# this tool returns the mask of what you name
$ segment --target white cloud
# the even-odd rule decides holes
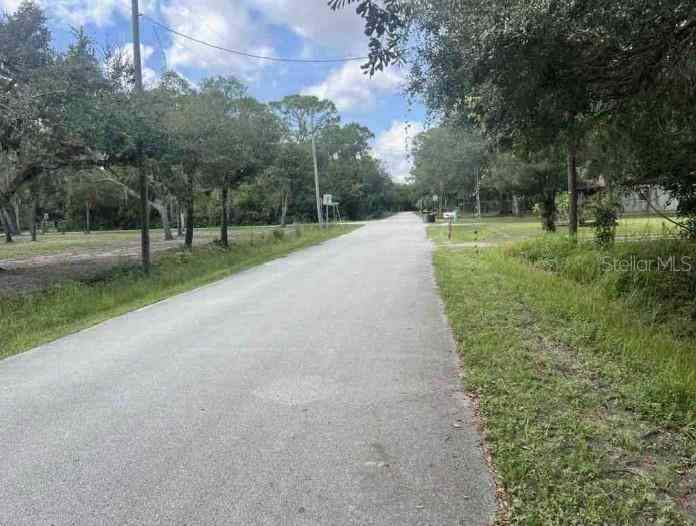
[[[92,23],[99,27],[114,25],[117,20],[117,15],[124,17],[130,17],[131,9],[131,0],[37,0],[38,4],[45,9],[48,15],[59,19],[70,25],[79,26]],[[0,0],[0,8],[12,12],[20,5],[22,0]],[[151,13],[156,0],[140,0],[140,12]]]
[[[299,37],[301,48],[296,54],[304,58],[331,55],[326,49],[333,50],[335,56],[366,54],[367,41],[363,34],[363,22],[352,7],[333,12],[323,0],[140,0],[140,11],[162,21],[176,30],[223,47],[242,50],[259,55],[283,54],[272,48],[270,29],[275,25],[290,31]],[[172,44],[166,51],[168,66],[174,69],[193,68],[205,70],[207,74],[234,74],[247,81],[257,80],[262,69],[272,63],[236,56],[195,43],[171,34]],[[50,17],[70,25],[79,26],[91,23],[101,28],[130,21],[131,0],[37,0]],[[0,7],[13,12],[22,0],[0,0]],[[148,23],[145,19],[142,25],[147,30]]]
[[[374,76],[365,75],[362,70],[358,61],[345,63],[342,67],[331,72],[322,83],[303,89],[302,94],[314,95],[322,99],[328,99],[333,100],[339,110],[344,111],[358,109],[362,111],[370,110],[374,107],[378,95],[394,93],[400,90],[404,83],[404,78],[397,70],[391,69],[381,72],[376,72]]]
[[[0,0],[0,10],[10,13],[14,12],[16,9],[20,4],[22,0]]]
[[[201,0],[194,3],[186,0],[175,0],[160,8],[166,24],[181,33],[196,37],[221,47],[243,50],[256,55],[274,55],[274,49],[261,43],[264,35],[248,10],[238,5],[230,6],[229,0]],[[174,34],[172,45],[166,52],[168,66],[173,69],[184,67],[203,69],[208,74],[234,74],[247,81],[254,80],[266,63],[262,61],[238,56],[195,43]]]
[[[375,142],[373,149],[374,155],[383,162],[388,172],[392,177],[396,181],[402,182],[406,180],[410,172],[412,165],[412,160],[410,155],[413,141],[416,135],[424,130],[424,125],[420,122],[413,122],[393,121],[391,127],[377,136]]]
[[[367,47],[367,38],[363,35],[364,25],[363,21],[355,12],[355,6],[345,8],[334,12],[328,6],[326,0],[245,0],[249,6],[257,10],[272,23],[288,28],[300,37],[310,40],[315,44],[341,51],[345,54],[365,51]]]
[[[56,16],[72,25],[79,26],[84,25],[90,22],[100,27],[105,26],[113,25],[115,21],[114,19],[116,14],[126,17],[130,17],[131,6],[129,0],[42,0],[42,4],[48,9],[50,13]],[[145,10],[148,6],[148,2],[143,1],[140,7],[141,11]]]

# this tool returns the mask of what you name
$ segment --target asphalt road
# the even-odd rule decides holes
[[[461,393],[453,344],[434,285],[430,245],[418,217],[409,213],[372,223],[352,233],[113,320],[0,363],[0,525],[32,525],[483,525],[495,511],[494,486],[485,464],[467,400]]]

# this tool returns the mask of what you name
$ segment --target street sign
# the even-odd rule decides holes
[[[333,203],[332,198],[332,194],[323,194],[322,204],[325,206],[328,206],[332,204]]]

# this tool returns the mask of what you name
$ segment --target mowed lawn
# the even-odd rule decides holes
[[[451,243],[462,243],[477,242],[499,244],[518,241],[535,237],[544,233],[541,227],[540,220],[534,217],[488,217],[476,218],[466,217],[460,219],[453,227]],[[616,232],[618,238],[640,239],[646,237],[670,237],[676,235],[673,224],[660,216],[627,216],[620,219]],[[439,243],[448,242],[448,229],[446,223],[439,223],[429,228],[429,237],[434,241]],[[591,240],[595,234],[592,226],[580,226],[578,234],[579,239]],[[565,231],[565,225],[558,225],[558,232]]]

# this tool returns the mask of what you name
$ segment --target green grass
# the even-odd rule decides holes
[[[507,253],[521,258],[539,268],[558,273],[579,283],[592,284],[601,288],[610,296],[623,298],[632,311],[643,314],[641,322],[647,324],[660,323],[673,329],[674,333],[696,336],[696,243],[678,239],[633,240],[629,242],[616,242],[612,247],[602,248],[593,243],[583,242],[575,243],[560,235],[550,235],[521,242],[507,247]]]
[[[607,293],[601,285],[580,282],[538,268],[496,249],[485,251],[437,249],[435,256],[436,275],[463,360],[465,387],[478,398],[494,466],[508,494],[510,523],[529,525],[566,525],[693,524],[696,510],[696,376],[695,339],[679,338],[658,323],[643,323],[650,318],[649,308],[643,311]]]
[[[101,280],[92,283],[66,282],[40,293],[5,297],[0,298],[0,359],[18,353],[124,313],[223,278],[239,271],[285,255],[291,252],[352,231],[359,226],[340,225],[323,230],[313,227],[303,227],[293,232],[274,235],[271,231],[255,235],[255,241],[236,243],[229,251],[210,246],[196,248],[191,252],[175,251],[157,259],[149,276],[145,276],[137,267],[120,267],[112,271]]]
[[[544,234],[538,218],[532,217],[482,217],[480,220],[476,218],[464,218],[453,226],[452,243],[473,242],[480,242],[502,244],[533,238]],[[654,216],[627,216],[620,219],[616,232],[618,238],[670,237],[676,235],[673,225],[663,218]],[[447,242],[447,227],[443,224],[429,227],[428,232],[429,238],[438,243]],[[594,231],[591,226],[579,227],[578,239],[593,239]],[[564,232],[566,227],[559,225],[558,232]]]
[[[484,218],[480,221],[471,221],[454,224],[452,230],[452,243],[471,242],[502,243],[539,236],[543,233],[538,220],[531,218]],[[448,242],[448,230],[447,225],[442,226],[432,226],[428,228],[428,235],[434,242]]]
[[[672,237],[678,235],[677,227],[661,216],[625,216],[619,219],[616,231],[618,237],[636,238],[649,237]],[[592,234],[592,229],[587,227],[587,233],[591,238]]]

